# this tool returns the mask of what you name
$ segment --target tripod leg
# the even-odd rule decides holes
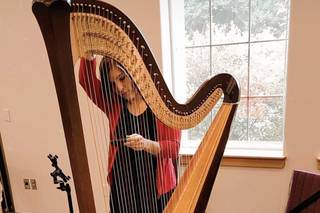
[[[71,194],[71,190],[69,184],[66,184],[66,190],[68,199],[69,209],[70,213],[73,213],[73,207]]]

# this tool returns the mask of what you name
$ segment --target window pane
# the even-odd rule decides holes
[[[209,45],[210,41],[209,28],[210,30],[210,21],[209,4],[209,0],[185,0],[185,36],[186,46],[190,46]]]
[[[247,96],[248,90],[247,86],[248,82],[248,44],[241,44],[239,45],[227,45],[212,47],[212,70],[215,75],[219,73],[228,73],[234,76],[240,85],[241,91],[241,96]]]
[[[249,140],[254,141],[283,141],[283,97],[277,98],[257,98],[249,100]]]
[[[199,141],[197,140],[200,140],[200,142],[203,138],[206,132],[207,132],[210,125],[212,121],[212,117],[210,112],[206,117],[201,123],[197,125],[193,128],[189,130],[188,131],[188,140],[194,141],[193,140]]]
[[[210,48],[206,47],[201,47],[203,48],[190,48],[186,49],[186,62],[187,74],[186,72],[187,78],[187,96],[188,98],[192,96],[203,82],[209,78],[210,74]],[[177,77],[177,81],[179,79],[178,75]]]
[[[248,134],[247,130],[248,124],[247,105],[247,98],[241,98],[241,99],[236,112],[236,115],[233,121],[229,138],[229,140],[240,141],[247,141],[248,139]]]
[[[249,41],[248,40],[249,18],[249,0],[213,0],[212,3],[212,44],[224,43],[245,42]]]
[[[241,97],[237,112],[231,130],[229,140],[236,141],[283,141],[283,126],[284,96],[286,69],[287,40],[289,0],[183,0],[184,5],[180,4],[180,9],[184,11],[184,26],[185,55],[177,54],[174,60],[182,60],[187,69],[175,69],[175,90],[181,90],[181,94],[186,95],[189,99],[203,82],[211,76],[221,73],[230,73],[238,80],[241,90]],[[202,139],[216,113],[216,108],[205,118],[203,122],[193,129],[187,130],[185,136],[192,141]]]
[[[223,103],[223,98],[220,98],[220,99],[216,104],[209,114],[205,117],[203,121],[201,121],[198,125],[193,128],[188,130],[188,140],[195,141],[202,141],[203,138],[207,132],[213,120],[217,114],[218,111],[221,107],[222,101]]]
[[[186,48],[186,64],[187,72],[186,70],[187,97],[190,98],[198,89],[202,83],[210,77],[210,47],[201,47],[199,48]],[[207,131],[209,126],[211,122],[211,114],[209,114],[202,122],[192,129],[188,130],[188,140],[201,140]],[[179,80],[179,77],[175,78]]]
[[[287,38],[288,6],[288,0],[252,0],[252,21],[251,36],[251,40],[261,40],[282,39]]]
[[[283,95],[284,86],[286,50],[287,41],[278,41],[274,42],[268,42],[251,44],[250,77],[249,75],[250,83],[249,81],[250,91],[250,96],[260,96]]]

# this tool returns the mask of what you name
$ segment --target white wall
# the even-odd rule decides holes
[[[59,155],[61,167],[65,169],[65,174],[71,174],[71,172],[59,113],[57,100],[55,92],[52,78],[50,74],[49,64],[41,34],[31,10],[31,1],[19,0],[21,1],[3,1],[0,7],[0,27],[1,31],[0,40],[0,59],[1,63],[0,74],[0,129],[6,155],[14,202],[17,212],[64,212],[67,208],[66,195],[56,189],[49,175],[52,170],[50,162],[47,158],[47,153],[55,153]],[[36,178],[39,190],[24,190],[23,178]],[[5,122],[7,116],[5,109],[9,109],[11,122]]]
[[[17,212],[41,213],[46,212],[67,212],[67,204],[64,193],[55,189],[49,175],[52,169],[46,155],[50,153],[58,154],[60,158],[60,164],[66,174],[71,174],[58,106],[45,48],[39,28],[31,11],[31,1],[21,0],[1,2],[0,11],[0,59],[1,63],[0,74],[0,130],[6,154],[15,205]],[[317,91],[320,91],[320,87],[317,81],[320,77],[319,71],[320,29],[317,22],[320,18],[320,0],[292,0],[291,7],[291,22],[289,52],[288,86],[286,116],[286,127],[285,131],[287,163],[285,169],[221,168],[218,175],[213,194],[208,207],[208,212],[217,212],[230,213],[235,212],[256,213],[283,212],[287,201],[288,190],[292,169],[303,169],[316,172],[316,158],[320,151],[317,132],[318,128],[320,102],[317,98]],[[132,1],[118,0],[109,1],[125,12],[136,24],[140,28],[154,53],[160,65],[162,61],[159,1],[139,0]],[[38,190],[24,190],[22,178],[36,178],[38,183]],[[7,123],[7,109],[10,113],[11,121]]]

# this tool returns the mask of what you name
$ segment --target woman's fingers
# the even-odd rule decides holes
[[[140,135],[138,134],[131,134],[133,135],[129,135],[126,137],[127,141],[127,142],[140,140],[144,138]]]
[[[143,137],[141,135],[137,134],[134,134],[127,136],[127,141],[124,145],[131,148],[135,150],[143,150],[145,146],[145,141]]]

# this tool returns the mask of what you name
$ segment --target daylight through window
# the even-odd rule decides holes
[[[185,102],[208,77],[219,73],[226,72],[232,74],[238,81],[241,87],[241,99],[231,132],[227,149],[231,152],[234,149],[246,147],[281,151],[284,138],[284,116],[286,77],[289,0],[170,0],[171,35],[173,59],[173,88],[175,95],[181,102]],[[195,128],[184,133],[184,147],[193,147],[202,138],[215,111],[203,121],[203,123]]]

